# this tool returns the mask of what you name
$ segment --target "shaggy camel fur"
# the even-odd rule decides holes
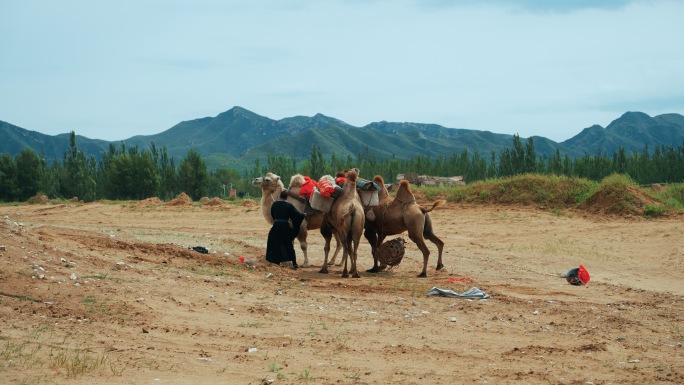
[[[308,245],[307,240],[308,230],[319,229],[325,240],[324,253],[325,251],[325,259],[327,262],[332,236],[332,231],[326,223],[325,216],[322,212],[316,211],[315,214],[309,216],[303,221],[297,238],[303,253],[304,261],[300,266],[305,267],[309,266],[307,250]],[[270,213],[271,205],[278,200],[280,192],[284,190],[284,186],[279,176],[269,172],[263,177],[256,178],[252,184],[262,189],[261,210],[264,217],[269,224],[273,224],[273,219]],[[293,204],[298,211],[304,212],[304,203],[295,197],[291,196],[287,200]],[[336,238],[336,247],[332,261],[333,265],[340,248],[340,241]]]
[[[410,239],[416,244],[423,254],[423,270],[417,277],[427,277],[426,271],[430,252],[425,243],[425,238],[437,245],[438,251],[437,271],[444,267],[442,263],[442,255],[444,243],[433,232],[432,223],[429,214],[434,208],[444,204],[444,200],[435,201],[431,207],[422,207],[416,203],[415,197],[410,190],[408,180],[402,180],[394,199],[389,195],[381,176],[374,176],[374,182],[380,186],[379,197],[379,205],[368,208],[373,211],[375,219],[372,221],[366,217],[364,235],[371,245],[375,265],[368,272],[376,273],[380,271],[376,251],[387,236],[400,234],[407,230]]]
[[[335,199],[330,211],[327,215],[328,222],[343,245],[343,255],[342,259],[344,262],[342,277],[346,278],[350,275],[355,278],[360,278],[357,267],[357,253],[359,242],[364,230],[365,215],[356,188],[356,182],[358,175],[355,171],[347,172],[347,180],[344,185],[342,194]],[[324,263],[320,273],[328,274],[328,263]],[[351,262],[349,272],[346,264],[349,259]]]

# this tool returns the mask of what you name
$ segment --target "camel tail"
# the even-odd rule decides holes
[[[351,206],[350,204],[349,211],[342,216],[344,220],[347,216],[351,215],[351,220],[353,221],[354,216],[353,215],[355,212],[355,208],[352,204]],[[347,221],[343,220],[340,225],[339,231],[344,234],[346,234],[347,230]]]
[[[434,202],[433,203],[431,207],[428,207],[420,206],[420,208],[423,213],[427,213],[431,211],[437,207],[444,205],[446,202],[446,200],[438,200]]]

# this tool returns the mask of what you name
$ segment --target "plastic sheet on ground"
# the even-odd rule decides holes
[[[488,294],[476,287],[473,287],[462,293],[458,293],[454,291],[446,289],[442,289],[437,287],[433,287],[428,291],[427,295],[432,296],[453,297],[469,299],[486,299],[492,297]]]

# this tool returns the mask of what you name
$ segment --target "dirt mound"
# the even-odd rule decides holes
[[[207,197],[204,197],[200,198],[199,202],[202,204],[204,204],[208,203],[210,199]]]
[[[244,199],[242,203],[242,206],[247,207],[254,207],[259,206],[260,203],[252,199]]]
[[[194,202],[192,200],[186,193],[182,192],[175,198],[166,203],[167,206],[185,206],[190,205]]]
[[[610,185],[603,186],[588,199],[581,204],[580,208],[585,209],[590,212],[599,214],[624,216],[625,215],[643,215],[645,206],[650,205],[657,205],[660,203],[636,187],[632,186],[624,186],[620,188],[616,188]]]
[[[215,197],[203,203],[206,206],[219,207],[224,206],[227,204],[223,200],[217,197]]]
[[[160,198],[156,197],[151,197],[153,198],[148,198],[137,202],[137,206],[141,207],[156,206],[161,204],[162,202]]]
[[[44,194],[40,194],[29,199],[28,202],[30,204],[44,204],[48,202],[49,200],[48,196]]]

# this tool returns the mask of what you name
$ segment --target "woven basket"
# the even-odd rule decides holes
[[[376,254],[381,266],[394,266],[398,265],[401,261],[404,255],[405,249],[405,245],[406,241],[402,238],[397,238],[385,242],[376,250]]]

